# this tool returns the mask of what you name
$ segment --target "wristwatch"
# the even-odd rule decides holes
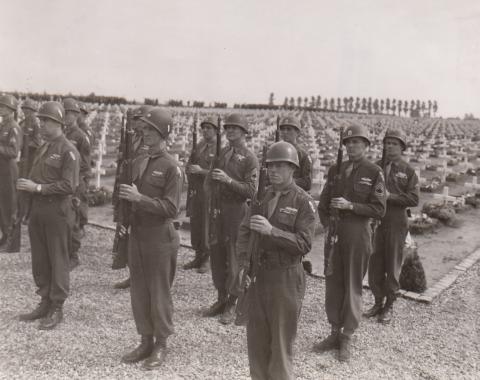
[[[42,190],[41,184],[37,184],[35,188],[35,190],[37,193],[41,193],[41,188]]]

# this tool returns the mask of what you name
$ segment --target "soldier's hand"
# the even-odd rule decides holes
[[[252,215],[250,219],[250,229],[261,234],[266,235],[270,235],[273,227],[272,226],[268,220],[264,217],[260,215]]]
[[[247,269],[242,267],[239,272],[239,277],[242,282],[242,286],[245,288],[247,288],[249,287],[251,283],[251,279],[247,273],[246,272]]]
[[[127,200],[131,202],[138,202],[140,201],[142,196],[139,192],[135,184],[131,185],[132,186],[125,184],[121,184],[120,186],[119,193],[119,197],[122,199]]]
[[[232,180],[225,172],[220,169],[214,169],[212,172],[212,179],[221,182],[226,183],[230,183]]]
[[[389,198],[391,193],[385,188],[385,193],[387,200]]]
[[[187,173],[192,174],[197,174],[201,172],[202,170],[202,168],[198,165],[194,164],[192,165],[188,165],[187,168]]]
[[[21,178],[20,177],[17,181],[16,186],[17,190],[25,191],[30,192],[32,193],[36,191],[36,189],[37,183],[34,182],[29,179]]]
[[[337,209],[344,210],[352,210],[353,208],[353,203],[349,201],[342,197],[337,197],[339,198],[332,198],[331,200],[330,207]]]

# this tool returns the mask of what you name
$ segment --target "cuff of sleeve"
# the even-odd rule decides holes
[[[281,236],[282,230],[276,227],[272,226],[272,228],[270,236],[273,237],[279,237]]]
[[[141,195],[139,202],[138,200],[138,205],[143,208],[147,208],[150,207],[151,202],[151,198],[145,195]]]

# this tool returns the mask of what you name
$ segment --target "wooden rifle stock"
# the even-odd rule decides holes
[[[275,142],[279,142],[280,140],[280,117],[281,116],[277,115],[276,124],[275,138]]]

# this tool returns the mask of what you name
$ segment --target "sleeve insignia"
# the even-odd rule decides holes
[[[381,196],[384,194],[384,187],[383,183],[380,182],[376,184],[375,189],[375,193]]]
[[[75,154],[71,151],[69,151],[69,154],[72,160],[75,161],[76,161],[76,159]]]

